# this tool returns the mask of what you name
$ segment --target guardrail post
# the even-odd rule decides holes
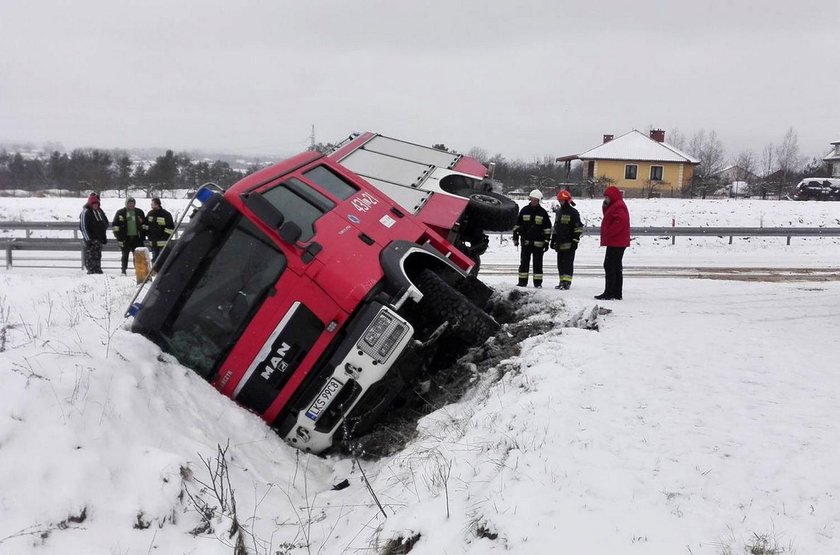
[[[7,270],[11,269],[12,265],[12,244],[11,242],[6,245],[6,268]]]
[[[791,236],[787,236],[787,245],[789,246],[791,242]]]
[[[730,235],[729,238],[729,244],[731,245],[733,242],[733,236]]]

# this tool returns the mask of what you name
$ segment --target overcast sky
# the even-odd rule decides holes
[[[657,127],[690,135],[701,128],[717,131],[730,155],[749,148],[758,154],[770,142],[779,143],[789,126],[797,131],[803,156],[825,155],[832,140],[840,140],[840,0],[699,0],[695,1],[553,0],[523,2],[430,0],[275,1],[159,0],[0,0],[0,141],[60,142],[66,147],[199,149],[275,157],[295,153],[307,147],[312,124],[318,142],[334,142],[354,131],[369,130],[425,144],[440,142],[463,152],[477,145],[489,152],[526,160],[582,152],[600,143],[602,134]]]

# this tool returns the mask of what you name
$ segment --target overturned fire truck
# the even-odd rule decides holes
[[[226,190],[205,185],[196,195],[198,206],[141,299],[131,305],[132,330],[145,336],[241,405],[257,413],[293,446],[320,454],[336,442],[365,434],[402,391],[415,385],[429,371],[428,364],[441,344],[480,345],[500,327],[484,307],[492,292],[475,275],[479,257],[487,245],[484,230],[510,230],[517,216],[516,203],[491,190],[483,164],[469,158],[370,133],[352,136],[328,153],[306,152],[244,178]]]

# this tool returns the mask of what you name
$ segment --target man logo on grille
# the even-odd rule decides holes
[[[265,361],[265,365],[264,369],[261,373],[261,377],[268,381],[276,370],[281,370],[281,373],[287,371],[289,364],[283,359],[288,353],[290,347],[287,343],[283,342],[281,346],[274,351],[269,358]]]

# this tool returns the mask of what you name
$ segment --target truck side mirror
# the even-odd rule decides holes
[[[285,220],[284,216],[273,204],[260,194],[254,192],[243,194],[241,197],[247,208],[270,227],[274,229],[280,228]]]
[[[302,234],[301,228],[294,221],[286,221],[278,229],[280,237],[283,241],[292,244],[296,243]]]

